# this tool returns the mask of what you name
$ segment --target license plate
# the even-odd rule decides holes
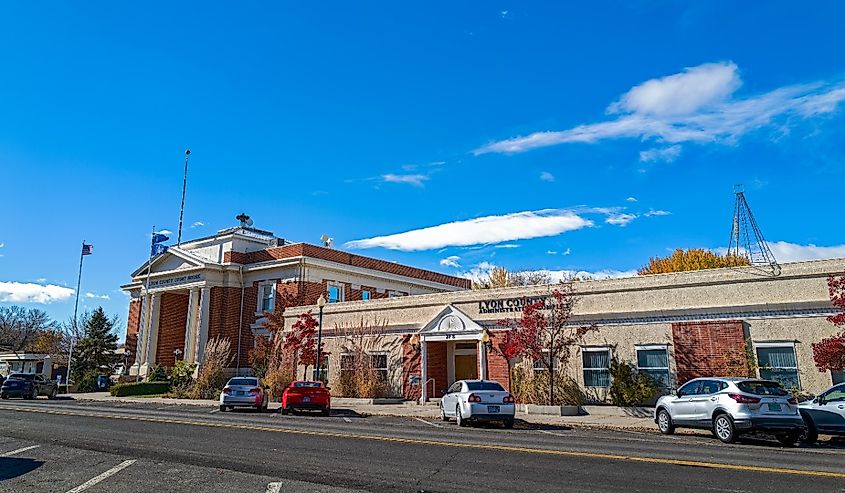
[[[302,400],[304,402],[310,402],[310,397],[303,397]]]
[[[500,406],[496,405],[488,405],[487,408],[488,413],[499,413],[500,411]]]
[[[236,395],[240,396],[244,395],[244,391],[236,391]]]
[[[777,403],[769,403],[768,406],[769,411],[774,412],[781,412],[782,410],[781,404]]]

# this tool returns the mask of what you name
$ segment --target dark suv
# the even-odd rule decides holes
[[[54,399],[57,394],[57,383],[48,379],[44,375],[38,374],[12,373],[6,379],[0,387],[0,398],[7,399],[10,397],[21,397],[25,399],[32,399],[36,398],[40,395],[46,395],[50,399]]]

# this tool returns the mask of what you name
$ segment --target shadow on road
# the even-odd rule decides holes
[[[0,481],[3,481],[15,478],[26,474],[36,469],[44,464],[44,462],[38,460],[23,458],[0,458]]]
[[[571,426],[545,423],[531,423],[517,418],[514,425],[514,429],[552,431],[570,431],[573,429]]]

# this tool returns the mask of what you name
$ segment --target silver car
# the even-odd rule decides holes
[[[458,380],[445,391],[440,403],[441,420],[447,421],[451,418],[455,418],[458,426],[464,427],[470,421],[498,421],[503,423],[506,428],[512,428],[514,423],[515,403],[513,396],[498,383],[490,380]]]
[[[711,377],[694,379],[688,382],[671,395],[661,397],[656,403],[654,419],[661,433],[672,434],[676,427],[710,429],[715,436],[725,443],[733,443],[741,433],[756,431],[772,433],[784,445],[794,445],[805,427],[798,410],[798,402],[778,382],[760,379]]]
[[[219,401],[220,407],[220,411],[224,411],[238,407],[250,407],[255,409],[260,412],[266,411],[269,403],[269,396],[266,390],[260,384],[259,380],[254,377],[233,377],[227,383],[220,395]]]
[[[841,383],[824,392],[811,401],[802,402],[799,406],[800,413],[807,427],[801,438],[802,442],[810,444],[816,442],[820,433],[824,434],[845,436],[845,383]]]

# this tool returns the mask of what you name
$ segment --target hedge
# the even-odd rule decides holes
[[[110,388],[110,394],[115,397],[164,394],[170,391],[170,382],[144,382],[117,384]]]

